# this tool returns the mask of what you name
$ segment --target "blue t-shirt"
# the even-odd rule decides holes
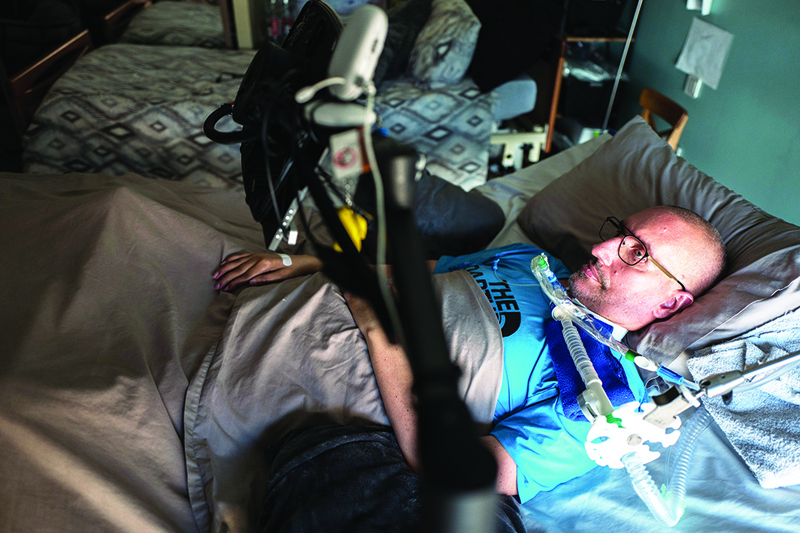
[[[551,316],[549,301],[542,292],[530,269],[531,260],[543,252],[531,245],[516,244],[459,257],[444,257],[437,262],[434,272],[441,273],[457,270],[468,270],[484,292],[496,313],[502,330],[504,358],[502,386],[495,410],[492,434],[505,448],[517,464],[517,486],[520,499],[523,503],[542,491],[548,491],[562,483],[586,473],[597,465],[587,456],[584,445],[590,426],[588,421],[575,421],[566,416],[559,396],[556,376],[545,339],[544,324]],[[570,273],[562,263],[548,254],[550,268],[558,279],[568,278]],[[630,382],[636,398],[643,402],[646,398],[644,384]],[[626,375],[637,376],[635,369],[626,369]],[[623,358],[623,365],[632,365]]]

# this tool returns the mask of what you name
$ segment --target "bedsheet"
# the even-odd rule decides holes
[[[208,531],[213,508],[218,521],[238,531],[237,505],[251,494],[240,492],[242,480],[258,470],[262,445],[292,428],[321,420],[386,423],[364,344],[338,291],[320,275],[270,287],[250,288],[235,294],[214,292],[211,273],[223,258],[234,251],[263,249],[261,230],[236,192],[135,176],[3,174],[0,178],[0,234],[5,250],[0,272],[8,286],[0,313],[0,481],[0,514],[9,530],[43,531],[55,524],[63,531]],[[457,310],[446,316],[453,354],[465,377],[462,390],[477,420],[489,423],[500,384],[501,346],[499,327],[485,298],[466,273],[443,277],[441,283],[460,286],[443,294],[443,308]]]
[[[660,525],[652,516],[635,492],[625,471],[598,467],[582,477],[562,485],[550,492],[541,494],[523,506],[528,531],[539,533],[593,532],[602,527],[614,532],[629,533],[651,532],[656,533],[678,532],[693,533],[700,531],[734,533],[788,533],[796,531],[800,518],[800,486],[778,489],[762,489],[733,449],[723,433],[716,424],[712,424],[698,437],[687,483],[686,510],[677,525],[671,528]],[[647,466],[654,480],[659,487],[664,479],[663,461],[659,459]]]
[[[0,241],[3,249],[0,270],[5,287],[0,308],[0,513],[4,531],[197,531],[188,495],[183,443],[185,390],[207,352],[218,340],[235,298],[214,291],[210,275],[224,255],[260,244],[263,238],[238,194],[188,184],[151,180],[136,176],[68,175],[51,176],[0,174]]]
[[[261,501],[264,443],[274,442],[291,430],[309,425],[369,423],[388,424],[371,368],[365,343],[337,287],[318,274],[242,291],[238,296],[218,347],[208,354],[188,389],[186,408],[186,453],[191,499],[202,530],[213,525],[213,531],[248,531],[252,521],[247,512],[248,505],[258,505]],[[445,334],[452,359],[461,371],[459,391],[476,422],[488,425],[492,420],[502,376],[502,336],[491,306],[467,272],[457,272],[435,276],[435,285],[441,302]]]

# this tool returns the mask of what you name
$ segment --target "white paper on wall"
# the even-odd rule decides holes
[[[717,89],[728,53],[733,39],[733,34],[695,17],[693,21],[682,51],[676,64],[678,70],[697,77],[705,84],[712,88]]]

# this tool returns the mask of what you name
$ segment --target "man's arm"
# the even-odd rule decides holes
[[[272,252],[259,253],[237,252],[226,257],[212,275],[213,279],[217,280],[215,290],[230,291],[242,286],[267,284],[321,271],[323,267],[322,261],[314,256],[280,254]],[[432,273],[437,260],[431,260],[428,265]],[[386,266],[386,277],[391,279],[391,266]]]
[[[414,470],[419,472],[419,458],[417,442],[417,418],[412,390],[413,384],[413,376],[411,367],[402,347],[390,341],[369,303],[353,294],[345,292],[344,295],[355,321],[366,341],[374,373],[387,415],[405,459]]]
[[[496,461],[498,470],[496,482],[496,489],[498,493],[506,495],[518,495],[517,480],[517,465],[511,456],[499,441],[492,435],[481,437],[482,443],[490,450]]]
[[[420,471],[417,431],[417,418],[412,391],[413,383],[413,372],[402,346],[390,342],[369,303],[349,293],[345,293],[345,298],[357,325],[365,338],[377,383],[389,420],[405,459],[416,472]],[[492,435],[480,438],[494,456],[498,465],[498,476],[496,482],[496,488],[499,493],[511,495],[517,494],[516,474],[516,465],[503,446]]]

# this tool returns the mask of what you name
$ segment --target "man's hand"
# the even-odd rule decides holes
[[[320,271],[323,263],[316,257],[305,255],[287,255],[268,252],[264,253],[250,253],[238,252],[230,255],[222,261],[218,269],[213,273],[213,277],[217,282],[214,288],[218,290],[231,291],[243,285],[258,285],[276,282],[295,277]]]

